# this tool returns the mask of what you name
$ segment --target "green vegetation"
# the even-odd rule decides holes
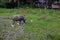
[[[14,38],[14,40],[60,40],[60,11],[59,10],[53,10],[51,9],[51,10],[50,9],[38,9],[38,8],[0,9],[0,18],[2,18],[2,17],[8,17],[8,18],[11,18],[14,14],[17,14],[19,12],[22,13],[23,15],[25,15],[25,18],[27,22],[24,24],[20,25],[23,26],[23,28],[24,30],[23,30],[23,35],[20,35],[18,37]],[[11,26],[8,26],[8,28],[6,29],[5,30],[10,31],[11,32],[13,29]],[[16,29],[18,27],[14,28],[14,31],[17,32],[17,29]],[[2,24],[0,23],[0,25]],[[2,26],[0,26],[1,28]],[[32,22],[31,21],[32,20]],[[8,22],[9,23],[9,22]],[[10,25],[10,24],[9,24]],[[11,28],[10,28],[11,27]],[[4,29],[3,30],[4,30]]]
[[[41,0],[39,1],[39,0],[0,0],[0,6],[1,8],[16,8],[16,7],[27,7],[28,5],[29,7],[41,7],[41,6],[38,6],[38,3],[39,5],[43,5],[41,3],[39,3]],[[48,6],[49,9],[51,7],[52,3],[54,3],[55,1],[60,1],[60,0],[44,0],[42,1],[44,3],[45,6],[43,7]],[[44,1],[46,1],[46,3],[44,3]],[[38,1],[38,2],[37,2]]]

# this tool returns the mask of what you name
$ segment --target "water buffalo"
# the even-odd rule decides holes
[[[21,23],[22,20],[25,24],[25,20],[23,16],[24,15],[19,14],[18,15],[14,15],[12,18],[13,25],[12,26],[16,23],[15,22],[20,22]],[[19,23],[18,23],[18,24],[19,24]]]

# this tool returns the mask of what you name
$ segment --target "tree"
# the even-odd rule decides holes
[[[5,3],[9,2],[9,0],[0,0],[0,7],[4,7],[5,5]]]

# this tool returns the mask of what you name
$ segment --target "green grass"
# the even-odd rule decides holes
[[[14,38],[16,39],[14,40],[60,40],[59,36],[60,38],[60,11],[58,10],[46,9],[47,10],[43,9],[38,8],[40,9],[36,8],[20,8],[18,9],[0,9],[0,17],[10,17],[10,19],[13,15],[18,13],[19,12],[23,14],[24,16],[25,14],[25,18],[27,22],[22,26],[24,26],[23,30],[24,28],[24,32],[22,36]],[[29,21],[32,20],[33,20],[33,22]]]

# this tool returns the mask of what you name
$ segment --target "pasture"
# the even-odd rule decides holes
[[[58,10],[47,9],[33,8],[26,8],[12,9],[6,9],[0,8],[0,40],[2,40],[2,38],[5,40],[60,40],[60,11]],[[11,27],[11,20],[9,19],[2,19],[5,18],[11,18],[14,14],[18,14],[18,12],[22,13],[24,16],[26,20],[26,22],[24,25],[23,23],[18,26],[17,24],[15,27]],[[31,22],[31,20],[32,20],[32,21]]]

